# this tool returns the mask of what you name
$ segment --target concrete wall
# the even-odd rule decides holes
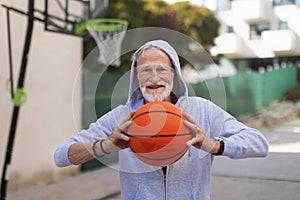
[[[61,169],[56,167],[53,158],[53,154],[57,146],[61,144],[77,131],[76,129],[80,127],[81,121],[78,117],[74,120],[73,115],[80,116],[81,106],[81,83],[80,74],[77,74],[82,60],[82,40],[77,37],[54,33],[44,31],[43,23],[35,21],[32,41],[29,55],[24,88],[27,94],[27,101],[21,108],[19,116],[12,160],[9,171],[10,177],[8,189],[10,191],[40,183],[47,183],[58,179],[62,176],[78,172],[78,167],[69,167]],[[13,105],[10,99],[10,94],[6,90],[5,83],[9,75],[8,47],[7,36],[6,10],[1,6],[0,11],[0,98],[0,161],[1,173],[4,161]],[[11,12],[11,32],[13,56],[14,81],[16,86],[17,82],[23,49],[27,22],[27,17],[22,15]],[[16,1],[2,0],[1,3],[10,6],[26,11],[28,1]],[[43,9],[43,5],[44,1],[35,1],[37,8]],[[75,105],[72,105],[72,98],[76,98]],[[76,94],[73,94],[73,89],[77,90]]]

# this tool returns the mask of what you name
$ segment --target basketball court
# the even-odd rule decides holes
[[[284,151],[278,152],[272,150],[270,154],[267,158],[259,159],[232,160],[222,157],[217,157],[214,163],[212,178],[211,199],[243,199],[246,195],[249,200],[260,200],[265,199],[280,200],[284,199],[291,200],[295,200],[299,199],[300,184],[299,167],[299,152]],[[38,200],[50,195],[54,198],[58,199],[63,195],[70,199],[117,200],[121,200],[119,180],[119,176],[117,171],[109,168],[104,168],[89,172],[76,176],[67,178],[53,184],[46,186],[36,186],[26,190],[21,190],[10,194],[12,199],[19,200]],[[299,119],[294,120],[277,125],[268,130],[264,128],[261,130],[266,136],[270,142],[271,147],[280,145],[284,146],[292,142],[300,139],[300,135],[293,132],[294,128],[299,125]],[[75,186],[73,185],[82,185],[82,189],[73,193],[64,192]],[[105,180],[103,183],[95,181],[99,178]],[[94,187],[95,184],[99,184],[98,187]],[[275,134],[272,130],[276,130]]]

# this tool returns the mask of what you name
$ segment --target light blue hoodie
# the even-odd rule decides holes
[[[268,143],[265,138],[258,130],[250,128],[241,123],[229,114],[208,100],[198,97],[188,97],[188,92],[187,87],[182,78],[179,60],[177,53],[166,41],[156,40],[147,43],[138,49],[134,55],[131,70],[130,84],[128,101],[126,105],[121,105],[101,117],[86,130],[81,131],[59,147],[56,151],[54,157],[57,166],[61,167],[71,165],[67,153],[69,148],[73,143],[80,142],[91,142],[108,137],[112,132],[122,121],[125,116],[129,114],[131,110],[136,110],[144,104],[144,100],[134,70],[136,63],[138,53],[146,46],[154,46],[162,50],[169,55],[175,70],[173,92],[178,98],[176,105],[182,109],[190,113],[198,123],[204,130],[209,137],[222,139],[225,144],[223,155],[236,159],[252,157],[265,157],[268,153]],[[179,160],[173,164],[169,165],[165,175],[160,167],[156,167],[145,164],[136,158],[130,148],[119,151],[119,164],[121,187],[122,199],[127,200],[183,200],[181,199],[190,200],[194,199],[201,200],[206,200],[210,199],[210,185],[211,169],[214,156],[209,153],[205,152],[194,147],[190,147],[184,156]]]

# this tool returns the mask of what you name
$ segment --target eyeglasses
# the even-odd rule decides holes
[[[140,65],[136,67],[137,71],[138,74],[146,76],[152,75],[154,71],[159,75],[167,75],[173,72],[173,68],[171,66],[167,66],[162,64],[156,63],[152,63],[150,64],[146,64]]]

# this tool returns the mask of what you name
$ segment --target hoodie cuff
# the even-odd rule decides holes
[[[69,161],[68,156],[68,151],[71,145],[75,143],[77,143],[73,141],[71,142],[67,142],[63,144],[59,147],[56,150],[54,154],[54,158],[56,166],[59,167],[63,167],[68,166],[73,164]]]

